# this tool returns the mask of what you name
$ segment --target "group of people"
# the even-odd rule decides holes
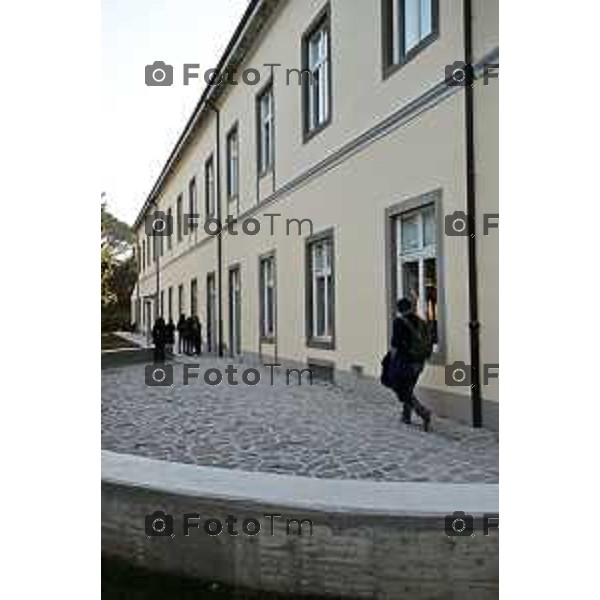
[[[167,324],[162,317],[158,317],[152,329],[152,339],[154,347],[154,362],[164,362],[167,354],[172,354],[175,349],[177,336],[177,351],[179,354],[194,355],[201,355],[202,351],[202,324],[197,316],[186,317],[182,313],[176,327],[171,318]]]

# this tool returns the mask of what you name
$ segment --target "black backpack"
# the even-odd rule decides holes
[[[429,325],[427,322],[419,318],[410,319],[406,318],[402,318],[403,323],[405,324],[411,335],[411,340],[405,351],[407,359],[416,362],[425,362],[431,357],[433,350],[433,341]]]

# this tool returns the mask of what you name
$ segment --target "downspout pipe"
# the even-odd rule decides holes
[[[473,60],[472,0],[464,0],[463,11],[464,22],[463,26],[464,34],[464,61],[466,66],[465,105],[466,179],[467,211],[469,228],[468,245],[468,281],[469,315],[470,357],[472,373],[471,390],[472,412],[472,424],[474,428],[482,428],[482,411],[481,366],[479,309],[478,296],[478,272],[476,226],[477,209],[476,202],[475,144],[474,135],[474,83]]]
[[[222,238],[223,234],[221,225],[221,230],[217,236],[217,284],[218,306],[218,353],[219,357],[224,357],[223,330],[223,316],[222,293],[222,275],[223,257],[222,246],[223,242]],[[215,166],[217,218],[222,226],[222,221],[221,216],[222,212],[221,207],[221,153],[220,142],[221,138],[220,129],[220,110],[211,99],[207,99],[207,104],[216,116],[216,159]]]

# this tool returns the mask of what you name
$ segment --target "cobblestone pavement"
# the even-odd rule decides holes
[[[174,387],[146,387],[144,365],[105,370],[102,374],[102,449],[141,455],[159,459],[217,467],[324,478],[465,482],[498,482],[498,433],[476,429],[434,416],[432,432],[424,433],[418,425],[407,426],[401,423],[401,408],[394,395],[384,390],[369,395],[322,382],[298,386],[294,377],[287,386],[285,369],[275,370],[272,386],[270,368],[261,369],[261,380],[257,386],[243,385],[241,374],[249,365],[236,365],[238,387],[227,385],[227,359],[203,359],[190,361],[200,363],[199,377],[184,387],[182,364],[174,364]],[[224,381],[218,386],[208,386],[203,379],[204,372],[211,367],[221,369]]]

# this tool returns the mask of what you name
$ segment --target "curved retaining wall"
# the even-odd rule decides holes
[[[295,595],[310,594],[354,598],[498,598],[498,531],[493,529],[488,537],[482,534],[482,515],[498,512],[498,484],[398,483],[316,479],[237,471],[166,462],[102,451],[102,555],[156,571],[219,581],[247,588],[282,592]],[[459,510],[475,517],[474,537],[448,537],[445,533],[445,516]],[[145,517],[159,509],[174,517],[173,536],[148,538],[145,531]],[[198,528],[192,528],[187,537],[183,533],[183,514],[199,513]],[[220,535],[209,536],[202,527],[208,519],[218,519],[224,527]],[[256,518],[261,530],[254,536],[243,532],[243,521]],[[235,516],[237,523],[231,526],[239,535],[228,534],[227,515]],[[301,536],[296,521],[288,525],[287,520],[311,520],[312,536],[308,522],[303,523]]]

